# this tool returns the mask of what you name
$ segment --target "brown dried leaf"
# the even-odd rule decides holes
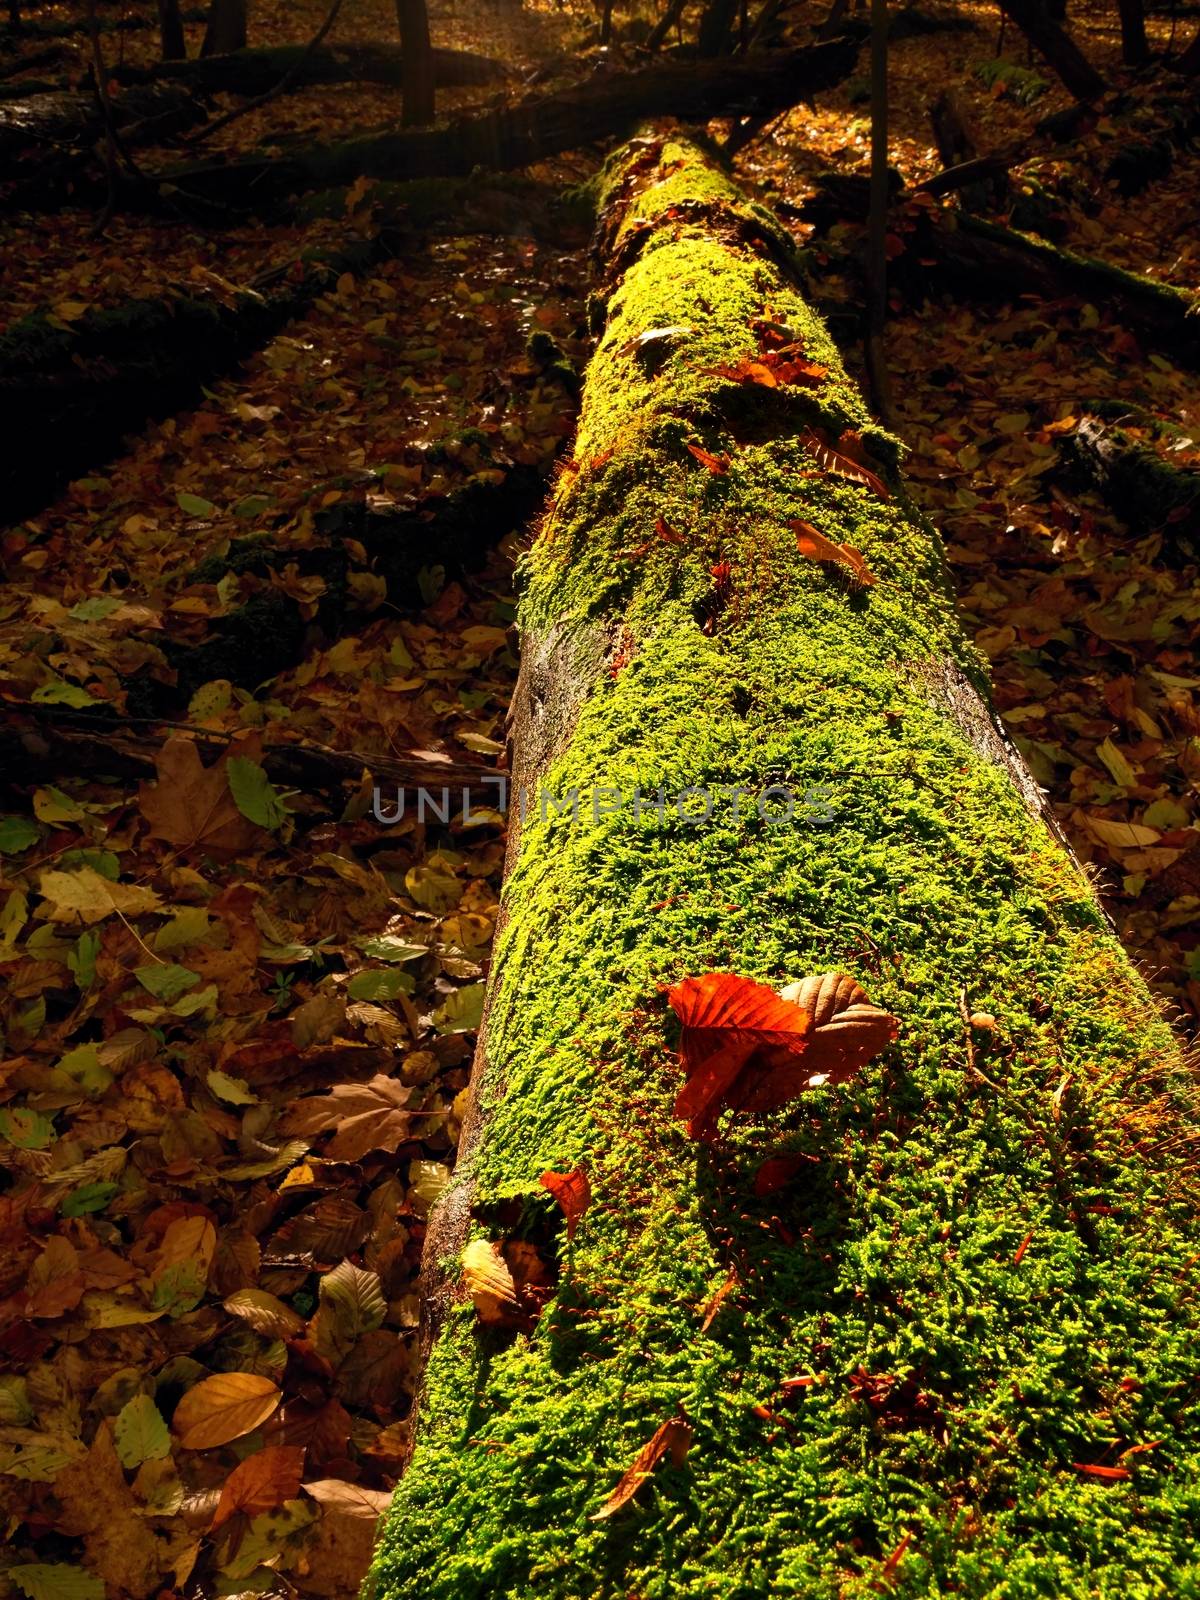
[[[521,1320],[522,1314],[512,1273],[501,1252],[501,1245],[477,1238],[463,1250],[461,1261],[464,1285],[471,1297],[481,1322],[498,1325],[510,1325]]]
[[[304,1320],[294,1310],[272,1293],[258,1288],[245,1288],[236,1291],[224,1300],[224,1309],[245,1322],[256,1332],[265,1337],[285,1339],[298,1335],[304,1326]]]
[[[810,523],[799,519],[791,519],[788,527],[796,534],[796,545],[801,554],[811,560],[837,563],[850,571],[859,587],[871,587],[877,582],[859,549],[848,544],[838,544],[829,539]]]
[[[674,1466],[682,1465],[692,1442],[693,1430],[691,1424],[680,1414],[661,1425],[649,1441],[642,1448],[603,1505],[590,1519],[596,1521],[608,1518],[624,1507],[633,1497],[661,1460],[669,1453]]]
[[[248,1433],[260,1425],[274,1412],[282,1397],[279,1388],[268,1378],[245,1372],[218,1373],[202,1380],[185,1393],[176,1408],[171,1425],[184,1449],[203,1450],[223,1445]]]
[[[270,1510],[298,1494],[303,1473],[305,1453],[301,1446],[267,1446],[249,1456],[238,1465],[225,1482],[210,1531],[214,1532],[238,1512],[251,1516]]]
[[[204,767],[196,744],[189,738],[177,736],[168,739],[155,759],[157,783],[140,785],[139,808],[150,825],[151,836],[164,839],[180,848],[202,847],[209,855],[233,855],[266,843],[270,835],[240,813],[228,783],[228,761],[235,756],[260,761],[262,742],[253,736],[230,746],[212,767]]]

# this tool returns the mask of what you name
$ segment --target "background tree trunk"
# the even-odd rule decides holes
[[[402,84],[402,123],[406,126],[423,126],[433,121],[435,112],[435,78],[426,0],[395,0],[403,63]]]
[[[698,40],[698,52],[701,58],[710,59],[729,52],[733,27],[737,14],[738,0],[707,0],[700,21]]]
[[[1146,32],[1143,0],[1118,0],[1122,39],[1122,58],[1125,64],[1131,66],[1142,66],[1149,60],[1150,54]]]
[[[609,322],[588,374],[576,446],[525,566],[521,675],[512,715],[513,782],[528,798],[513,808],[504,906],[455,1178],[433,1212],[424,1249],[428,1361],[412,1462],[395,1495],[374,1571],[378,1600],[426,1600],[433,1572],[441,1595],[523,1600],[544,1584],[556,1595],[667,1593],[675,1595],[815,1594],[888,1588],[911,1528],[921,1527],[919,1592],[978,1591],[1020,1551],[1022,1584],[1035,1593],[1088,1562],[1121,1562],[1147,1516],[1162,1532],[1165,1562],[1191,1558],[1171,1474],[1127,1497],[1080,1482],[1101,1453],[1062,1398],[1095,1382],[1097,1351],[1111,1346],[1146,1394],[1173,1394],[1193,1378],[1200,1298],[1171,1290],[1169,1325],[1139,1311],[1192,1271],[1200,1243],[1189,1137],[1197,1122],[1192,1074],[986,701],[982,675],[949,600],[937,538],[900,497],[803,440],[815,417],[899,484],[824,326],[782,271],[731,243],[747,203],[698,153],[674,138],[614,162],[602,230]],[[842,1090],[814,1089],[786,1112],[735,1118],[710,1145],[688,1138],[675,1111],[678,1033],[661,991],[687,975],[731,971],[769,984],[844,971],[899,1020],[898,1041]],[[538,1251],[550,1301],[509,1328],[481,1326],[456,1264],[469,1240]],[[769,349],[779,327],[827,372],[819,389],[757,388],[747,430],[747,389],[728,368]],[[569,1246],[539,1178],[585,1167],[593,1199]],[[981,1501],[968,1540],[940,1536],[960,1512],[961,1484],[993,1481],[998,1438],[1014,1496]],[[848,553],[824,565],[798,550],[793,516]],[[772,826],[763,799],[783,777],[801,812]],[[653,1479],[624,1511],[605,1503],[634,1466]],[[1195,1450],[1200,1416],[1172,1409],[1172,1444]],[[983,1416],[988,1426],[954,1432],[955,1470],[946,1472],[944,1419]],[[668,1460],[662,1428],[692,1453]]]
[[[179,0],[158,0],[158,11],[160,26],[160,54],[163,61],[185,60],[187,56],[186,40],[180,10]]]
[[[249,0],[211,0],[206,30],[201,49],[202,56],[227,54],[245,47],[247,42],[247,33]]]
[[[1011,19],[1057,74],[1069,91],[1079,100],[1089,103],[1101,97],[1107,87],[1102,75],[1093,67],[1074,40],[1046,9],[1042,0],[1000,0],[1002,14]]]

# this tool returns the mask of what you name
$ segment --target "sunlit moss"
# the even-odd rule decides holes
[[[1073,864],[927,687],[926,662],[979,666],[957,626],[935,537],[901,502],[817,470],[803,431],[859,429],[888,457],[823,328],[772,264],[663,215],[660,243],[645,247],[614,297],[588,380],[576,453],[527,562],[524,626],[626,644],[597,678],[545,786],[559,801],[579,791],[579,820],[531,810],[507,893],[482,1095],[490,1119],[468,1177],[479,1211],[508,1195],[538,1206],[537,1174],[586,1160],[595,1193],[555,1298],[532,1335],[497,1340],[460,1309],[433,1354],[415,1460],[396,1497],[375,1574],[388,1598],[868,1596],[879,1592],[881,1563],[909,1535],[893,1583],[903,1595],[1141,1596],[1189,1592],[1200,1580],[1192,1549],[1200,1427],[1190,1400],[1199,1316],[1191,1283],[1199,1239],[1182,1159],[1144,1160],[1131,1111],[1193,1118],[1178,1050]],[[663,987],[686,974],[724,968],[774,983],[837,967],[900,1017],[899,1041],[848,1088],[810,1093],[798,1110],[730,1125],[715,1150],[696,1149],[670,1113],[677,1080]],[[758,349],[752,323],[766,315],[794,330],[829,377],[808,391],[752,393],[712,371]],[[687,1466],[661,1468],[630,1508],[607,1522],[590,1519],[642,1443],[682,1404],[696,1428]],[[799,555],[787,521],[798,516],[863,552],[878,581],[865,590]],[[762,1156],[783,1147],[811,1158],[790,1190],[758,1199],[753,1179]],[[681,789],[746,788],[699,824],[673,805]],[[1090,1479],[1075,1468],[1150,1442],[1123,1483]],[[997,1021],[974,1039],[984,1077],[970,1072],[962,1002]],[[771,780],[786,783],[801,813],[782,822],[758,798]],[[653,328],[686,328],[648,365],[634,340]],[[869,1404],[859,1373],[900,1386],[894,1408]],[[704,1309],[733,1266],[741,1281],[704,1334]],[[729,605],[712,611],[713,564],[732,565]],[[686,450],[689,440],[732,461],[714,475]],[[591,809],[598,787],[627,797],[615,815]]]

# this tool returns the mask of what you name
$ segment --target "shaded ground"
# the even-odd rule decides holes
[[[503,819],[485,814],[474,828],[373,821],[370,785],[334,774],[324,792],[271,781],[258,740],[489,767],[500,761],[513,674],[511,568],[520,540],[508,488],[548,471],[574,420],[570,368],[586,359],[583,240],[513,235],[421,238],[366,273],[333,278],[317,304],[191,409],[146,430],[1,539],[0,703],[43,719],[40,737],[9,744],[0,855],[0,1166],[0,1499],[14,1532],[0,1571],[35,1562],[81,1566],[121,1594],[265,1592],[352,1595],[404,1449],[423,1220],[452,1160],[499,890]],[[966,616],[995,669],[1000,706],[1140,960],[1186,1016],[1200,1015],[1200,851],[1197,847],[1196,567],[1157,532],[1139,540],[1059,472],[1059,440],[1089,401],[1118,398],[1175,427],[1173,460],[1198,459],[1195,381],[1088,305],[895,304],[888,347],[910,478],[944,535]],[[248,283],[310,245],[373,229],[369,191],[333,221],[264,227],[116,217],[97,239],[93,209],[2,218],[4,322],[49,306],[61,321],[178,283]],[[1022,168],[1017,190],[1045,202],[1060,241],[1193,288],[1198,155],[1181,148],[1168,175],[1130,198],[1102,177],[1122,131],[1102,125],[1063,151],[1042,150]],[[978,30],[908,39],[894,46],[895,162],[910,184],[936,170],[925,104],[942,83],[958,83],[987,145],[1018,140],[1064,98],[1051,84],[1026,107],[973,70],[997,55],[993,12],[960,6]],[[781,120],[739,159],[766,198],[799,204],[824,166],[862,167],[868,134],[859,82]],[[595,31],[588,12],[468,7],[434,13],[435,41],[500,55],[527,71]],[[217,149],[391,125],[397,93],[350,84],[289,95],[227,129]],[[443,515],[451,493],[470,489],[491,558],[474,574],[448,570],[438,530],[396,580],[360,536],[363,516]],[[182,655],[255,606],[293,641],[286,664],[260,676],[249,661],[189,682]],[[221,1439],[166,1429],[181,1394],[220,1372],[256,1380],[267,1412]],[[46,722],[57,707],[104,731],[117,712],[160,766],[160,788],[71,755]],[[816,243],[796,224],[822,301],[855,308],[858,231],[842,225]],[[162,718],[217,737],[245,735],[236,802],[225,778],[187,776]],[[325,8],[306,1],[255,10],[255,33],[276,43],[309,38]],[[1115,76],[1116,15],[1071,7],[1082,43]],[[333,38],[392,37],[392,7],[362,0],[340,18]],[[105,34],[110,60],[152,60],[153,30]],[[266,1460],[258,1493],[218,1508],[233,1467]],[[543,175],[562,185],[594,170],[594,151]],[[498,94],[496,87],[447,93],[446,111]],[[31,20],[67,18],[69,7],[37,7]],[[265,555],[231,562],[249,537]],[[1123,846],[1111,823],[1141,829]],[[280,642],[264,627],[262,661]]]

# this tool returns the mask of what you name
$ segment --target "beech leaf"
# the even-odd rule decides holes
[[[550,1193],[565,1216],[568,1242],[573,1239],[579,1222],[588,1209],[591,1199],[590,1183],[586,1172],[580,1167],[567,1174],[560,1174],[551,1170],[544,1171],[539,1178],[540,1185]]]
[[[676,1466],[682,1465],[692,1442],[693,1432],[691,1424],[681,1415],[677,1415],[661,1425],[639,1452],[599,1511],[593,1514],[590,1520],[599,1521],[612,1516],[629,1502],[667,1454]]]
[[[197,1383],[183,1395],[174,1413],[172,1427],[184,1449],[203,1450],[225,1444],[254,1430],[270,1417],[280,1402],[281,1392],[269,1378],[245,1372],[218,1373]]]

